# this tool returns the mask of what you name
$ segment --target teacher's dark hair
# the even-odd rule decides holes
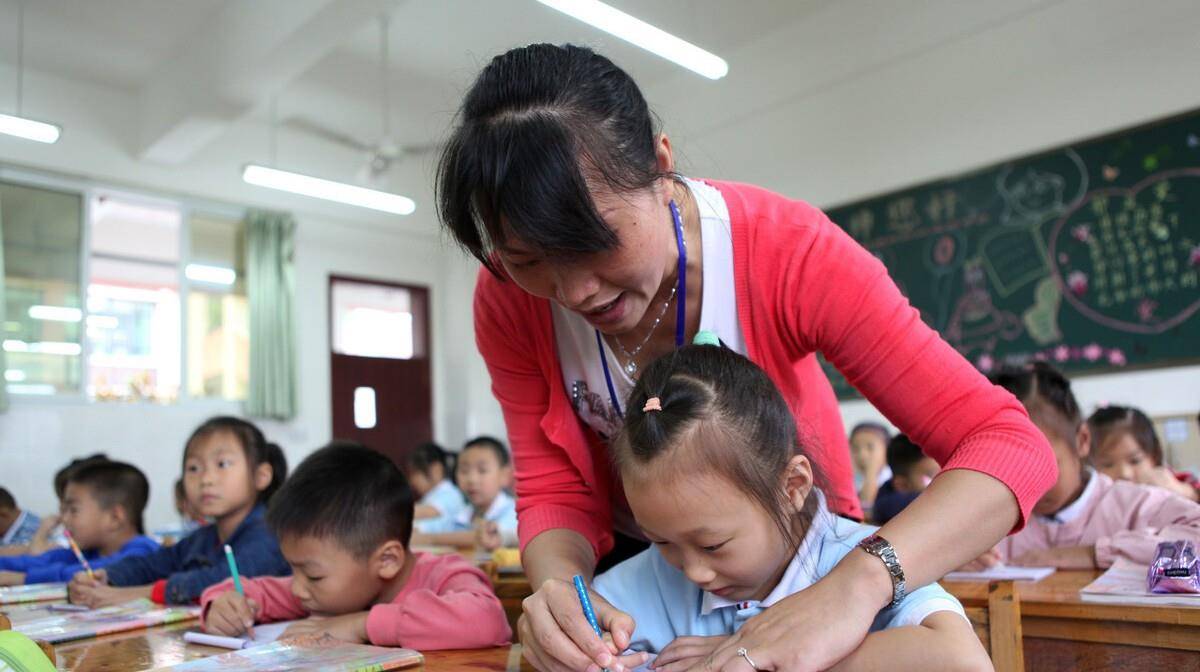
[[[630,76],[607,59],[588,48],[570,45],[533,44],[496,56],[475,79],[458,113],[455,127],[440,158],[435,187],[440,219],[459,244],[496,275],[500,272],[491,254],[511,236],[541,255],[569,259],[616,248],[617,237],[597,212],[588,186],[605,185],[616,194],[648,188],[659,178],[670,175],[658,170],[655,149],[656,126],[643,94]]]

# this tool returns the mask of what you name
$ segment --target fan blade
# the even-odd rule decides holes
[[[361,141],[349,135],[325,127],[301,117],[292,117],[285,121],[284,125],[294,130],[311,135],[363,152],[371,152],[375,151],[375,146]]]

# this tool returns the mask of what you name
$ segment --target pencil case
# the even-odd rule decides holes
[[[1159,543],[1155,557],[1149,568],[1147,578],[1147,591],[1154,593],[1200,593],[1200,559],[1198,559],[1192,542],[1183,540]]]

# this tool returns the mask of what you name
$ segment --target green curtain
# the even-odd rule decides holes
[[[0,216],[0,339],[1,341],[6,317],[6,302],[5,285],[3,220]],[[4,349],[0,346],[0,413],[7,411],[9,404],[6,379],[2,377],[7,369]]]
[[[250,329],[250,370],[246,414],[255,417],[290,419],[296,414],[296,370],[294,312],[294,279],[293,262],[295,222],[290,214],[255,210],[248,214],[246,224],[246,260]]]

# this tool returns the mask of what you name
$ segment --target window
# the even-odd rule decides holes
[[[76,194],[0,182],[0,224],[3,228],[4,273],[6,306],[5,321],[0,327],[7,365],[4,373],[6,388],[14,394],[52,395],[79,391],[82,377],[80,252],[82,227],[82,198]]]
[[[179,281],[181,213],[177,207],[144,203],[106,195],[92,197],[90,224],[90,274],[87,295],[88,395],[97,399],[173,401],[179,394],[181,372],[180,285]]]
[[[424,345],[415,337],[411,291],[398,287],[339,279],[331,285],[332,317],[332,349],[335,354],[396,359],[410,359],[424,356]]]
[[[190,261],[185,270],[188,286],[187,311],[187,390],[189,396],[234,399],[245,399],[248,386],[249,360],[249,312],[245,289],[244,256],[244,225],[239,221],[208,215],[195,214],[190,219]]]

